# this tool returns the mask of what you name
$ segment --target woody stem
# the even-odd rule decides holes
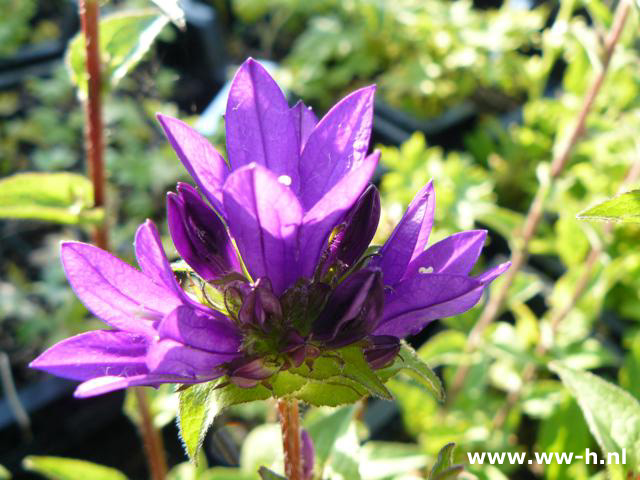
[[[301,441],[299,415],[298,402],[294,399],[283,398],[278,400],[277,405],[280,420],[282,435],[284,456],[285,474],[288,480],[303,480],[301,452]]]

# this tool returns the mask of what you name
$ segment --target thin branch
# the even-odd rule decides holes
[[[134,390],[141,419],[139,426],[143,440],[145,451],[151,474],[152,480],[165,480],[168,471],[162,438],[153,424],[153,420],[146,392],[143,387],[135,387]]]
[[[0,380],[2,385],[2,389],[7,400],[9,407],[15,418],[25,439],[29,441],[32,437],[30,417],[21,402],[14,383],[10,365],[9,356],[4,352],[0,352]]]
[[[584,133],[586,120],[603,83],[616,45],[620,37],[629,14],[630,8],[629,0],[620,0],[616,10],[612,27],[605,41],[601,67],[585,96],[575,124],[567,139],[552,161],[550,177],[548,184],[540,184],[526,217],[523,229],[516,241],[516,249],[512,257],[512,266],[506,274],[499,289],[491,296],[469,336],[467,344],[467,351],[472,351],[476,349],[486,328],[495,320],[502,310],[510,289],[517,274],[527,260],[529,253],[529,246],[536,232],[542,218],[547,197],[555,181],[559,177],[567,163],[574,147]],[[465,365],[459,368],[452,383],[450,397],[454,397],[462,387],[470,367]]]
[[[84,103],[86,120],[85,137],[85,145],[89,176],[93,186],[95,207],[105,207],[105,179],[103,155],[103,128],[101,95],[102,97],[101,63],[99,48],[99,5],[98,0],[79,0],[79,10],[85,42],[86,62],[86,68],[88,76],[87,98]],[[93,235],[95,244],[104,249],[108,249],[108,231],[106,222],[95,227]]]
[[[283,398],[278,400],[277,404],[280,420],[283,443],[285,470],[285,474],[288,480],[303,480],[303,476],[301,452],[301,439],[298,404],[296,400]]]

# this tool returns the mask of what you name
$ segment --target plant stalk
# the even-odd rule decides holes
[[[277,405],[281,427],[283,443],[285,474],[288,480],[303,480],[302,458],[301,451],[301,437],[299,417],[299,412],[297,400],[284,398],[278,400]]]
[[[616,45],[619,40],[631,8],[629,0],[620,0],[616,9],[612,26],[604,42],[601,68],[589,88],[585,96],[575,124],[565,143],[552,160],[549,184],[540,184],[526,217],[523,229],[516,241],[516,248],[512,258],[512,266],[506,273],[503,281],[497,292],[490,298],[470,334],[467,344],[467,351],[475,351],[486,328],[492,323],[502,310],[510,289],[518,272],[526,262],[529,252],[529,245],[535,234],[542,218],[547,197],[555,181],[560,176],[570,157],[571,152],[584,133],[587,117],[593,105],[605,78]],[[450,397],[454,397],[461,388],[468,373],[470,366],[463,365],[457,371],[452,384]]]
[[[85,67],[88,75],[87,96],[84,102],[85,114],[85,145],[89,176],[92,182],[94,197],[94,207],[104,208],[106,204],[106,187],[104,163],[104,148],[102,112],[102,91],[101,62],[99,44],[99,0],[79,0],[78,5],[85,45],[86,62]],[[141,388],[134,388],[137,400],[141,421],[139,428],[143,441],[152,480],[164,480],[167,473],[167,464],[161,436],[158,430],[154,427],[146,392]],[[96,246],[108,251],[108,227],[106,222],[95,227],[93,233],[93,240]]]
[[[85,145],[89,176],[93,185],[94,199],[94,207],[104,208],[106,201],[104,163],[103,153],[104,149],[103,136],[102,107],[101,98],[102,94],[101,63],[99,47],[99,5],[98,0],[80,0],[78,4],[85,44],[86,62],[86,68],[88,76],[87,97],[84,102],[86,122],[85,133]],[[106,222],[94,227],[93,236],[94,243],[100,248],[108,249],[108,230]]]

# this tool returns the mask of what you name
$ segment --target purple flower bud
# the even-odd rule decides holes
[[[228,375],[231,382],[236,385],[243,388],[251,388],[256,386],[262,381],[267,379],[272,376],[275,372],[273,368],[266,367],[262,359],[239,358],[237,360],[230,362]]]
[[[374,185],[370,185],[360,198],[352,210],[346,221],[346,225],[341,240],[337,246],[337,259],[349,266],[356,262],[366,250],[374,236],[377,229],[380,216],[380,196],[378,190]]]
[[[302,460],[303,478],[306,480],[311,480],[313,477],[313,472],[315,460],[315,455],[314,446],[310,435],[307,430],[303,429],[301,431],[301,454]]]
[[[381,271],[377,270],[360,270],[350,276],[334,290],[327,302],[325,309],[314,323],[312,328],[314,338],[323,341],[329,346],[335,348],[353,343],[365,337],[375,329],[381,316],[384,304],[384,290]]]
[[[240,322],[244,324],[252,324],[260,327],[264,329],[267,319],[271,316],[280,318],[282,315],[282,309],[278,298],[274,295],[270,281],[266,278],[259,278],[256,282],[250,292],[245,296],[244,301],[238,315]]]
[[[188,184],[180,183],[177,188],[178,194],[169,193],[167,197],[167,209],[169,229],[175,246],[182,258],[206,281],[210,281],[230,272],[241,270],[233,245],[223,223],[214,212],[201,198],[197,191]]]
[[[399,351],[400,349],[400,342],[398,338],[390,335],[374,335],[369,337],[370,344],[372,345],[365,350],[365,357],[371,368],[376,369],[384,368],[391,363]]]

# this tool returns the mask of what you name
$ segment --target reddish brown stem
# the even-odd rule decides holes
[[[146,392],[143,387],[137,387],[133,389],[135,393],[139,411],[141,418],[140,425],[140,429],[149,466],[152,480],[164,480],[168,471],[165,455],[163,442],[158,430],[154,427],[152,417]]]
[[[282,433],[284,457],[285,469],[285,473],[288,480],[303,480],[303,476],[301,452],[301,441],[298,402],[294,399],[288,399],[279,399],[277,403]]]
[[[516,241],[516,248],[512,257],[512,265],[510,270],[506,273],[500,288],[489,300],[469,336],[466,350],[471,351],[476,348],[485,330],[495,319],[501,311],[507,298],[509,291],[518,272],[527,260],[529,252],[529,245],[535,234],[543,215],[545,202],[552,185],[562,172],[568,161],[573,148],[584,133],[586,120],[604,80],[616,45],[622,32],[630,11],[630,5],[629,0],[620,0],[616,10],[612,27],[605,41],[601,67],[584,98],[582,106],[573,129],[562,147],[552,161],[549,185],[540,185],[525,219],[525,224]],[[461,366],[456,373],[451,387],[450,398],[454,397],[461,388],[469,370],[469,366]]]
[[[98,0],[79,0],[79,11],[85,43],[86,61],[86,68],[88,76],[87,97],[84,103],[86,120],[85,135],[85,145],[88,169],[94,192],[94,207],[105,207],[105,180],[103,156],[103,131],[101,97],[102,93],[101,66],[99,47],[99,5]],[[93,235],[95,244],[104,249],[108,249],[108,231],[106,222],[95,227]]]

